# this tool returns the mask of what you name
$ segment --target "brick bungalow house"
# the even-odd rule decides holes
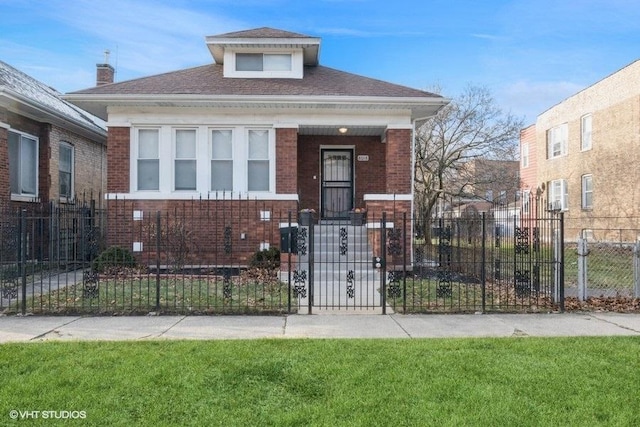
[[[63,208],[66,212],[76,211],[85,203],[100,207],[106,188],[106,128],[103,121],[62,99],[62,94],[0,60],[0,238],[3,244],[0,254],[0,263],[11,260],[15,255],[15,246],[10,243],[16,236],[16,211],[23,210],[43,218],[40,224],[28,224],[30,231],[27,250],[28,258],[53,259],[74,256],[75,240],[68,234],[67,221],[53,220],[51,207],[55,207],[58,215]]]
[[[366,208],[371,216],[379,216],[382,211],[410,213],[412,208],[412,154],[414,122],[434,114],[449,101],[438,95],[325,67],[319,64],[320,39],[277,29],[261,28],[206,37],[206,44],[214,60],[211,64],[128,81],[106,84],[67,94],[66,99],[108,122],[108,167],[107,202],[111,217],[112,207],[121,206],[126,213],[117,221],[131,223],[153,211],[189,211],[189,218],[197,223],[197,231],[190,239],[199,240],[199,248],[213,245],[212,252],[223,246],[245,247],[247,253],[278,242],[277,230],[264,224],[284,220],[287,212],[311,209],[323,220],[344,219],[355,208]],[[131,241],[136,229],[134,224],[122,232],[110,235],[111,243],[142,251],[144,242]],[[215,212],[215,219],[225,223],[224,232],[213,230],[202,211]],[[257,206],[255,212],[243,217],[248,205]]]
[[[93,194],[97,197],[104,192],[106,185],[106,129],[102,121],[62,99],[62,94],[0,60],[0,202],[1,206],[26,207],[33,203],[54,201],[65,203],[73,202],[77,194]]]

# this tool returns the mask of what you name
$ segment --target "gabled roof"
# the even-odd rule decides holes
[[[61,93],[0,60],[0,103],[15,113],[25,115],[37,121],[48,122],[67,128],[74,127],[76,131],[87,133],[93,138],[97,135],[103,139],[106,135],[106,128],[102,120],[84,111],[63,99]]]
[[[221,64],[224,62],[224,51],[228,48],[254,48],[258,47],[267,48],[279,48],[283,47],[292,48],[299,48],[303,49],[304,65],[317,65],[319,62],[320,39],[315,37],[267,27],[228,33],[206,37],[206,43],[216,63]]]
[[[313,38],[310,36],[301,34],[267,27],[261,27],[261,28],[239,31],[226,33],[213,36],[209,36],[212,38]]]

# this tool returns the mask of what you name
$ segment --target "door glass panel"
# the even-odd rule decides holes
[[[322,216],[325,218],[346,218],[353,207],[353,195],[352,152],[349,150],[325,150],[322,155]]]

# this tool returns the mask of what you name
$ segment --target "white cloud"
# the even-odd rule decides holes
[[[242,23],[213,12],[209,13],[197,12],[157,2],[146,1],[132,2],[128,0],[96,1],[81,0],[70,2],[57,1],[52,3],[56,19],[79,32],[80,36],[86,38],[81,55],[91,56],[90,64],[103,61],[105,48],[110,50],[112,66],[117,62],[119,80],[133,78],[198,65],[212,61],[203,39],[208,35],[222,33],[245,27]]]

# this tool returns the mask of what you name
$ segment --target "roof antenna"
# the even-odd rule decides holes
[[[110,50],[108,49],[107,49],[104,51],[105,57],[104,65],[105,64],[109,65]]]

